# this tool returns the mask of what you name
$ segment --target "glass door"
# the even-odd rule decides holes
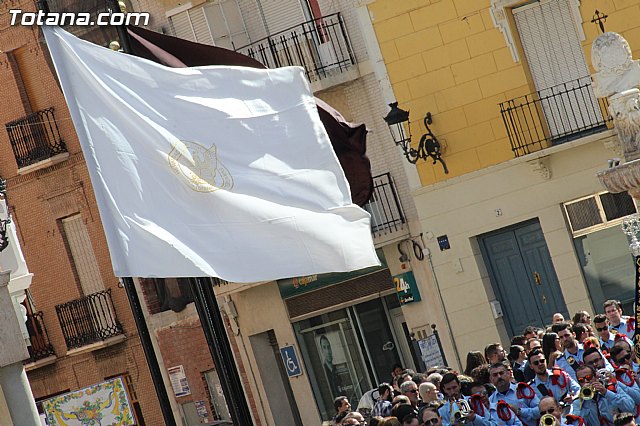
[[[395,364],[402,364],[397,341],[392,331],[389,319],[382,303],[382,299],[375,299],[355,306],[356,316],[364,342],[364,346],[369,360],[371,364],[376,383],[376,385],[382,382],[390,382],[391,378],[391,367]]]

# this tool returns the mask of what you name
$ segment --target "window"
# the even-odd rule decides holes
[[[399,307],[396,293],[361,303],[356,305],[299,321],[293,324],[304,365],[312,383],[316,402],[323,420],[330,420],[335,414],[333,399],[340,395],[347,395],[352,406],[357,407],[360,397],[379,383],[390,380],[389,367],[396,363],[409,366],[409,360],[402,360],[397,337],[405,338],[396,334],[390,321],[389,310]]]
[[[125,372],[126,373],[119,374],[112,376],[105,377],[104,380],[109,380],[114,378],[121,377],[126,387],[127,394],[130,402],[133,409],[136,422],[135,424],[139,426],[145,426],[144,418],[143,417],[142,412],[135,388],[131,377],[129,373]]]
[[[147,304],[151,313],[157,313],[170,310],[177,312],[182,311],[188,304],[193,302],[193,299],[190,287],[190,278],[153,278],[149,279],[142,279],[141,283]]]
[[[200,43],[207,44],[234,50],[250,43],[246,27],[236,0],[228,0],[215,3],[208,3],[203,6],[177,12],[169,15],[169,20],[175,35],[180,38]]]
[[[87,228],[81,215],[77,214],[61,220],[61,224],[67,247],[70,254],[71,260],[81,286],[82,292],[85,296],[105,290],[91,241],[88,232]]]
[[[581,131],[595,123],[601,123],[603,119],[598,102],[590,86],[589,72],[582,48],[581,37],[572,14],[571,0],[552,0],[544,2],[535,2],[512,9],[517,30],[532,78],[539,95],[543,112],[547,122],[552,139]]]
[[[574,238],[574,246],[593,305],[596,311],[600,312],[604,301],[608,299],[619,299],[627,313],[631,312],[635,293],[635,264],[629,248],[629,240],[619,227],[624,216],[635,213],[636,209],[632,199],[626,192],[617,194],[604,192],[568,202],[564,206],[569,225]]]

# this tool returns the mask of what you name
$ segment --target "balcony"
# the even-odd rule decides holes
[[[519,157],[555,145],[607,130],[611,123],[606,99],[597,99],[593,93],[590,77],[584,77],[579,79],[568,82],[501,103],[500,110],[515,157]]]
[[[55,362],[56,355],[47,333],[44,322],[42,311],[32,313],[27,311],[27,318],[26,325],[29,335],[30,344],[28,347],[30,358],[25,361],[27,371],[28,370]]]
[[[397,191],[390,173],[386,173],[373,177],[374,187],[373,193],[371,198],[363,208],[371,214],[371,231],[375,239],[387,236],[394,235],[401,231],[407,231],[406,218],[403,211]]]
[[[51,165],[46,161],[67,153],[67,149],[65,144],[60,135],[58,126],[55,120],[54,111],[53,107],[32,113],[20,119],[9,122],[5,124],[11,145],[19,170],[44,162],[47,166]]]
[[[288,66],[302,66],[306,71],[306,75],[311,83],[346,73],[352,69],[355,64],[355,57],[345,28],[344,21],[340,13],[336,13],[308,21],[262,39],[235,50],[260,62],[269,68],[274,68]]]
[[[56,306],[56,311],[62,330],[67,347],[70,351],[76,349],[91,346],[91,349],[106,346],[112,342],[118,342],[124,339],[123,328],[116,316],[111,296],[111,288]]]

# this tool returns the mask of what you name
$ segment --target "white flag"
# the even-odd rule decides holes
[[[369,214],[351,202],[348,184],[318,115],[303,69],[296,67],[269,70],[215,66],[188,68],[171,68],[94,45],[55,27],[42,27],[74,122],[93,184],[116,276],[159,277],[215,276],[233,282],[256,282],[321,273],[351,271],[379,264],[372,241]]]

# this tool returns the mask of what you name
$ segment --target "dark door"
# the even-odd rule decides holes
[[[568,319],[568,314],[561,290],[539,222],[535,220],[496,231],[479,237],[482,253],[494,291],[502,307],[507,329],[511,336],[520,334],[527,325],[542,327],[550,323],[552,315],[556,312],[561,312]]]

